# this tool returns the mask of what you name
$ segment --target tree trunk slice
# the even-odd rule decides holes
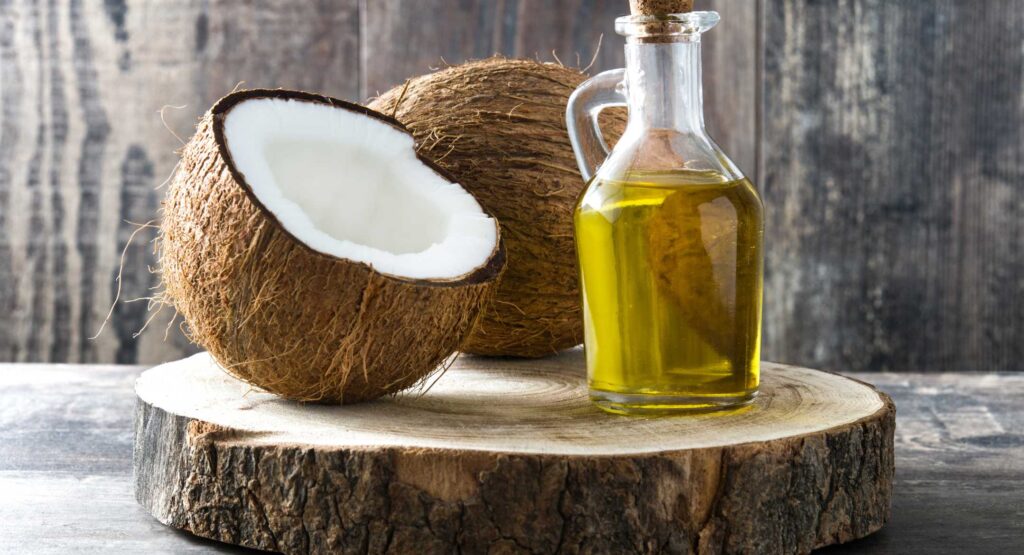
[[[160,522],[201,536],[241,545],[282,552],[423,553],[579,553],[806,553],[814,548],[862,537],[879,529],[889,517],[893,470],[894,405],[889,397],[866,384],[825,372],[767,363],[762,368],[762,392],[752,406],[734,412],[654,419],[606,415],[587,400],[581,352],[574,351],[553,358],[527,361],[462,357],[426,390],[361,405],[342,407],[294,404],[255,390],[226,374],[205,353],[149,370],[137,381],[135,465],[136,497]]]

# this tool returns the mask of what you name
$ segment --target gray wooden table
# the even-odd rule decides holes
[[[0,364],[0,553],[187,553],[243,550],[203,540],[161,526],[134,502],[131,481],[133,382],[142,367]],[[1024,553],[1024,374],[950,373],[946,374],[884,373],[851,375],[878,385],[895,399],[898,408],[896,487],[892,521],[880,533],[847,545],[823,549],[820,553]]]

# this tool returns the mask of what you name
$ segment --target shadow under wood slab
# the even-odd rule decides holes
[[[729,413],[653,419],[610,416],[593,407],[587,399],[581,351],[572,351],[553,358],[525,361],[463,357],[427,390],[348,407],[294,404],[255,390],[228,375],[205,354],[154,368],[137,380],[135,483],[137,500],[164,524],[226,542],[282,552],[536,552],[748,552],[799,553],[864,536],[878,530],[889,517],[893,474],[894,405],[888,396],[861,382],[814,370],[764,363],[762,393],[752,406]]]

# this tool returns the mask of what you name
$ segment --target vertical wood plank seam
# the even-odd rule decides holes
[[[755,88],[754,95],[755,131],[754,148],[755,159],[754,176],[759,192],[764,193],[764,185],[763,181],[765,176],[763,148],[764,130],[764,70],[766,43],[764,19],[765,19],[765,0],[755,0],[755,50],[754,54],[755,64]]]
[[[96,362],[97,356],[94,343],[88,339],[95,333],[92,329],[95,321],[93,313],[97,291],[96,275],[102,266],[100,255],[100,233],[102,170],[108,139],[111,129],[107,114],[99,101],[100,92],[92,45],[84,19],[81,0],[70,0],[69,26],[73,41],[72,56],[83,117],[85,121],[85,133],[80,146],[80,155],[77,174],[80,194],[78,223],[75,231],[81,258],[82,292],[78,333],[80,337],[78,362]]]
[[[358,90],[359,100],[364,102],[367,101],[371,93],[369,91],[366,67],[368,52],[366,41],[368,36],[368,19],[367,0],[358,0],[357,5],[357,17],[358,23],[357,27],[358,37],[357,41],[358,49],[358,53],[357,57],[358,61],[357,68],[359,83]]]
[[[15,46],[16,17],[12,12],[13,8],[8,2],[0,6],[0,23],[5,33],[0,39],[0,81],[4,84],[0,91],[0,111],[2,115],[0,131],[0,310],[8,319],[15,318],[18,276],[14,269],[12,220],[7,216],[11,208],[11,202],[14,185],[14,150],[20,138],[18,123],[21,105],[22,75],[17,60],[17,54]],[[14,332],[0,333],[0,356],[4,360],[17,360],[17,341]]]
[[[49,198],[50,242],[49,242],[51,262],[49,269],[51,299],[49,320],[50,336],[49,353],[46,358],[51,361],[67,360],[71,341],[70,325],[71,314],[66,260],[69,254],[67,241],[64,236],[66,221],[62,184],[64,177],[62,172],[65,161],[65,150],[68,146],[70,117],[67,96],[65,91],[66,77],[59,63],[63,59],[61,55],[60,32],[61,15],[57,3],[51,0],[47,19],[50,45],[50,60],[51,66],[50,96],[51,138],[48,169],[46,181]],[[74,18],[74,7],[68,15],[69,19]],[[45,333],[40,324],[39,331]]]
[[[35,11],[37,32],[33,34],[37,55],[36,60],[38,65],[37,82],[39,96],[37,104],[39,123],[36,144],[30,160],[26,183],[29,200],[28,226],[25,233],[26,241],[26,266],[32,266],[32,275],[42,282],[25,285],[28,302],[28,313],[25,321],[26,329],[26,357],[40,356],[44,349],[44,339],[40,334],[41,328],[40,321],[45,319],[44,307],[47,303],[45,284],[49,284],[48,251],[44,242],[51,233],[45,220],[46,200],[41,190],[48,140],[48,130],[51,125],[52,112],[48,114],[44,105],[51,100],[46,91],[47,80],[45,71],[47,55],[53,56],[50,46],[44,39],[44,34],[49,31],[49,15],[40,4]]]

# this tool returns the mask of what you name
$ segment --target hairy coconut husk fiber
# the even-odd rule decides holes
[[[368,265],[323,254],[298,241],[262,206],[234,164],[223,133],[226,114],[242,100],[270,97],[325,104],[378,118],[401,129],[397,122],[347,102],[300,92],[253,90],[234,93],[220,100],[201,120],[195,135],[183,151],[180,166],[168,190],[159,239],[160,271],[166,296],[185,318],[192,339],[207,349],[228,372],[259,387],[291,399],[345,404],[370,399],[410,386],[425,377],[452,354],[469,331],[505,262],[501,243],[487,264],[455,281],[406,280],[377,273]]]
[[[587,78],[581,71],[555,64],[503,58],[491,58],[449,68],[414,79],[387,92],[368,104],[374,110],[393,115],[407,126],[416,138],[419,152],[450,172],[500,223],[509,265],[484,313],[461,349],[474,354],[538,357],[580,344],[583,335],[572,213],[585,184],[579,172],[566,129],[565,110],[570,93]],[[613,110],[603,123],[610,136],[618,136],[625,123],[625,110]]]

